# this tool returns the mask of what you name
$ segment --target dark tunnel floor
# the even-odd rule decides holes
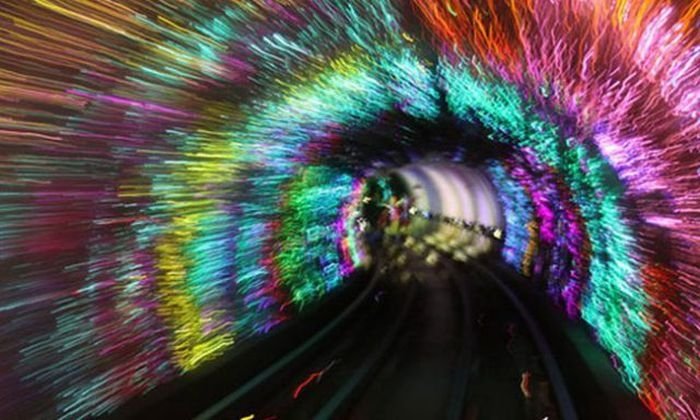
[[[219,418],[300,418],[407,419],[459,418],[478,419],[559,419],[537,352],[516,312],[504,297],[472,268],[443,259],[432,267],[416,256],[411,256],[400,270],[389,270],[386,275],[393,278],[411,276],[410,281],[385,283],[374,295],[371,304],[364,308],[340,335],[315,352],[315,359],[306,365],[304,370],[291,373],[285,378],[277,380],[277,388],[258,393],[258,400],[245,407],[229,407]]]
[[[409,269],[419,282],[417,296],[389,353],[370,385],[355,404],[350,418],[444,418],[451,403],[452,389],[459,375],[460,359],[463,352],[468,351],[464,333],[469,313],[445,270],[432,270],[420,265]]]
[[[539,380],[544,379],[535,349],[526,334],[518,315],[493,287],[481,281],[472,268],[443,259],[434,266],[429,266],[414,256],[408,269],[419,283],[418,297],[387,359],[351,412],[351,418],[457,418],[501,419],[557,418],[556,411],[549,400],[546,389],[542,393],[529,388],[537,381],[531,379],[525,391],[521,389],[522,373],[528,373]],[[524,392],[530,393],[530,398],[526,398]]]

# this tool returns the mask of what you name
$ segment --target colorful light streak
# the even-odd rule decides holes
[[[655,412],[671,418],[698,418],[697,354],[693,355],[699,325],[694,315],[672,320],[661,314],[668,304],[685,314],[696,314],[698,305],[695,292],[698,282],[698,226],[691,222],[700,202],[695,183],[698,164],[698,101],[699,83],[697,20],[700,3],[653,1],[545,1],[503,2],[492,0],[442,3],[418,0],[413,2],[429,28],[433,30],[446,53],[441,66],[451,110],[467,120],[478,122],[492,130],[492,140],[510,144],[526,155],[533,155],[540,164],[508,165],[507,172],[521,186],[505,185],[504,173],[494,172],[497,184],[506,186],[504,203],[521,187],[528,197],[519,196],[520,203],[533,205],[529,223],[509,223],[510,233],[521,239],[515,248],[527,250],[521,263],[525,273],[547,278],[551,287],[554,261],[562,259],[562,251],[571,256],[569,283],[561,289],[569,313],[579,313],[594,328],[602,345],[617,357],[626,380]],[[544,165],[535,179],[518,175]],[[512,245],[505,248],[506,256],[518,268]],[[659,325],[676,332],[659,335]],[[549,274],[540,271],[547,266],[550,259]]]
[[[700,226],[696,223],[700,201],[696,185],[700,166],[700,46],[698,40],[700,1],[642,0],[411,1],[411,9],[389,0],[367,1],[297,0],[221,2],[40,0],[4,2],[0,7],[0,241],[3,388],[15,391],[0,398],[0,413],[69,418],[106,414],[129,399],[188,372],[254,334],[264,334],[337,286],[370,258],[357,228],[364,176],[382,149],[359,165],[349,158],[355,132],[383,126],[396,114],[424,122],[438,122],[442,111],[489,131],[489,140],[509,145],[513,152],[501,162],[488,162],[488,171],[499,192],[506,224],[503,258],[539,284],[572,316],[580,316],[593,328],[602,346],[615,355],[625,380],[657,414],[670,418],[700,418],[700,360],[696,349],[700,329]],[[418,145],[404,125],[387,134],[399,149]]]

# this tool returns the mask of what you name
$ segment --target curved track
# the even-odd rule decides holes
[[[330,325],[253,380],[200,414],[197,418],[253,418],[258,419],[291,418],[416,419],[435,418],[458,419],[572,419],[576,417],[556,364],[531,319],[506,288],[488,269],[477,264],[459,264],[440,257],[435,264],[428,264],[416,255],[404,256],[401,266],[384,270],[384,276],[378,274],[362,295]]]

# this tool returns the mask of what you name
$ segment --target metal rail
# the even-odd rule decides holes
[[[390,348],[407,316],[416,294],[416,286],[413,282],[398,317],[394,321],[391,327],[380,343],[355,373],[352,377],[345,381],[343,385],[327,402],[317,413],[314,419],[324,420],[333,418],[341,410],[344,405],[355,393],[358,388],[376,368],[376,367]]]
[[[376,287],[382,274],[378,269],[368,284],[361,294],[333,320],[304,343],[268,367],[241,386],[195,417],[195,420],[206,420],[214,418],[223,411],[234,404],[258,386],[262,384],[299,358],[303,354],[312,349],[326,338],[358,309]]]
[[[522,302],[510,288],[489,269],[483,265],[475,261],[471,261],[475,268],[491,279],[495,285],[499,288],[510,301],[522,317],[541,356],[546,371],[551,382],[555,397],[563,419],[566,420],[577,420],[578,416],[564,379],[551,349],[548,343],[533,317]]]

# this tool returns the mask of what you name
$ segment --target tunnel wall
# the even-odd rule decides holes
[[[354,226],[362,180],[373,165],[403,165],[385,157],[383,148],[419,146],[411,121],[436,122],[445,111],[464,122],[487,130],[488,140],[513,146],[514,153],[488,167],[507,219],[504,258],[547,290],[565,310],[589,323],[627,382],[654,411],[670,418],[698,417],[698,250],[698,120],[700,75],[697,30],[698,2],[561,0],[494,1],[303,1],[183,2],[18,0],[0,4],[0,148],[0,226],[2,390],[0,414],[72,417],[102,414],[215,358],[248,337],[263,334],[322,296],[365,260]],[[357,129],[392,140],[357,155]]]
[[[699,418],[697,337],[698,333],[699,232],[695,220],[700,202],[697,188],[700,73],[697,20],[700,3],[661,1],[569,1],[477,2],[458,1],[441,4],[420,0],[413,3],[445,52],[439,66],[450,110],[465,120],[478,122],[491,129],[490,140],[514,145],[519,152],[492,167],[492,177],[499,186],[508,221],[504,257],[524,273],[540,279],[557,302],[590,325],[626,381],[657,414],[672,418]]]
[[[434,79],[399,26],[400,14],[391,3],[281,2],[69,2],[45,0],[34,2],[3,2],[0,6],[0,92],[0,135],[2,171],[0,226],[2,373],[1,417],[42,416],[68,418],[106,414],[127,400],[181,376],[218,357],[250,337],[265,334],[320,299],[367,259],[355,225],[365,169],[372,156],[353,166],[346,146],[351,132],[370,129],[389,112],[421,119],[435,118],[439,112]]]

